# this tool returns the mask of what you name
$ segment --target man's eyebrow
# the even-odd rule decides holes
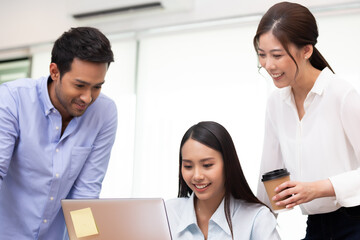
[[[79,79],[75,79],[75,81],[77,81],[79,83],[86,85],[90,85],[90,83]],[[105,81],[102,81],[102,82],[95,84],[97,86],[103,85]]]

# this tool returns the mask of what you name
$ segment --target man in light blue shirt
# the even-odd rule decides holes
[[[66,233],[64,219],[61,208],[60,200],[66,198],[98,198],[114,141],[117,125],[117,110],[114,102],[100,92],[109,65],[113,60],[113,55],[109,41],[101,32],[93,28],[82,27],[71,29],[63,34],[54,44],[50,68],[50,76],[35,80],[31,79],[22,79],[0,85],[0,235],[2,240],[21,240],[36,239],[53,240],[62,239]]]

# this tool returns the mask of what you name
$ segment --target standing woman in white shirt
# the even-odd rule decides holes
[[[308,215],[306,235],[305,239],[360,239],[360,101],[359,95],[351,85],[337,77],[325,59],[316,48],[318,32],[315,18],[307,8],[299,4],[286,2],[282,2],[271,7],[261,19],[254,40],[254,45],[257,52],[260,65],[269,73],[278,89],[269,98],[267,107],[264,145],[261,168],[261,174],[276,169],[285,167],[290,171],[292,180],[279,185],[275,190],[277,194],[274,198],[278,205],[291,208],[299,204],[303,214]],[[259,183],[258,196],[260,200],[269,202],[262,183]],[[293,195],[285,200],[279,200],[289,195]]]
[[[243,174],[235,148],[231,137],[225,128],[216,122],[201,122],[189,128],[181,140],[179,159],[179,185],[178,198],[169,200],[166,203],[171,232],[174,240],[232,240],[267,240],[280,239],[276,230],[276,219],[269,209],[254,196]]]

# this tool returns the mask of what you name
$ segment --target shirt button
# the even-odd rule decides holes
[[[59,149],[57,147],[56,152],[59,152]]]
[[[50,200],[53,201],[55,199],[52,197],[50,197]]]
[[[56,126],[56,130],[59,130],[59,128],[60,127]]]
[[[59,174],[57,172],[55,176],[57,177],[55,178],[59,178]]]
[[[44,219],[43,222],[46,223],[47,223],[47,219]]]

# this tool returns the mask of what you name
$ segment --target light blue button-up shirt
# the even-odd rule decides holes
[[[0,239],[5,240],[27,240],[31,239],[52,240],[63,239],[65,225],[60,200],[66,198],[98,198],[101,188],[101,184],[106,171],[117,127],[117,112],[115,104],[112,100],[101,94],[82,116],[73,118],[61,137],[62,119],[60,113],[55,109],[50,100],[47,86],[48,78],[44,77],[37,80],[29,79],[23,79],[10,82],[0,85]]]
[[[242,200],[235,199],[231,196],[230,205],[230,212],[234,237],[233,240],[279,240],[280,238],[277,232],[276,227],[277,224],[274,216],[267,207],[259,204],[249,203]],[[194,206],[194,194],[192,194],[190,198],[177,198],[166,201],[166,207],[172,236],[174,240],[203,240],[204,236],[197,224],[197,221]],[[208,235],[207,240],[232,240],[230,229],[227,222],[224,210],[224,198],[223,200],[215,212],[210,219],[208,229]]]

